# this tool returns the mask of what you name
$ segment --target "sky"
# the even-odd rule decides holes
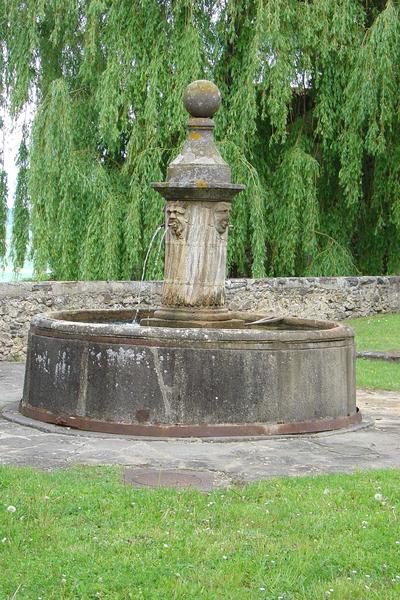
[[[28,107],[27,111],[22,113],[17,119],[12,120],[8,112],[0,108],[0,116],[3,120],[4,124],[4,136],[2,140],[0,137],[0,143],[4,145],[4,167],[7,174],[8,195],[7,204],[9,208],[13,207],[16,184],[18,170],[16,165],[16,161],[18,150],[22,135],[22,128],[25,118],[32,119],[33,108]],[[22,278],[32,276],[32,265],[28,262],[17,276],[14,272],[10,260],[8,260],[4,269],[0,269],[0,282],[11,281]],[[7,228],[7,238],[6,242],[9,249],[11,229],[9,225]]]
[[[7,174],[8,192],[8,201],[7,203],[9,207],[13,207],[17,173],[17,168],[15,162],[17,157],[18,149],[21,139],[23,122],[26,117],[24,112],[13,122],[8,112],[0,109],[0,115],[4,121],[5,130],[4,141],[4,167]]]

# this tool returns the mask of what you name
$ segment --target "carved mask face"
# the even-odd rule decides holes
[[[227,229],[229,224],[230,204],[226,203],[219,203],[215,210],[214,215],[214,221],[215,227],[217,231],[220,235],[223,235]]]
[[[177,238],[181,238],[186,224],[183,216],[185,212],[185,208],[178,204],[169,204],[166,209],[167,215],[167,225],[173,234]]]

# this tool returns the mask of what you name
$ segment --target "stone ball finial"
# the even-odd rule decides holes
[[[199,118],[212,118],[219,108],[221,101],[221,97],[219,89],[213,82],[206,80],[196,80],[188,85],[185,91],[183,101],[186,109],[192,117]]]

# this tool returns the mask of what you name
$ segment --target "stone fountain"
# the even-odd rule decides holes
[[[189,84],[183,102],[190,115],[187,139],[181,153],[168,167],[166,181],[151,184],[166,200],[166,230],[165,275],[161,307],[115,311],[84,310],[53,313],[34,317],[30,327],[25,385],[20,410],[24,415],[43,421],[87,430],[143,436],[206,437],[260,436],[324,431],[345,427],[362,421],[355,404],[354,337],[351,329],[339,323],[229,311],[224,304],[227,241],[231,203],[244,186],[231,183],[231,170],[222,158],[213,140],[214,116],[220,105],[220,92],[213,83],[201,80]],[[131,323],[137,312],[140,325]]]

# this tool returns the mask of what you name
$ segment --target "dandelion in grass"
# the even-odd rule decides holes
[[[11,513],[15,513],[16,511],[16,507],[12,505],[9,505],[6,510]]]

